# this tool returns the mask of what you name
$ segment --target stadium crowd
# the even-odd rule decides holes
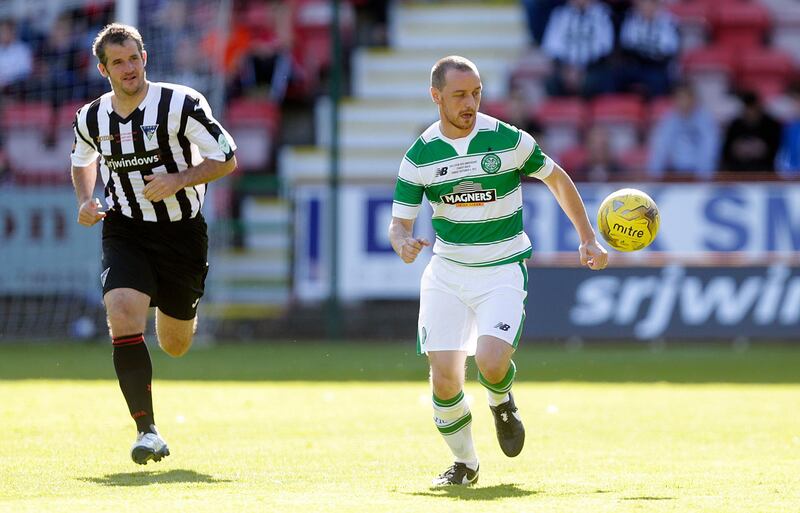
[[[658,180],[706,180],[721,177],[720,169],[744,179],[790,179],[800,174],[800,83],[796,55],[800,55],[800,16],[780,16],[781,9],[797,9],[789,0],[521,0],[530,30],[530,48],[509,76],[509,96],[503,101],[486,101],[484,110],[531,131],[577,180],[598,181],[632,178]],[[295,101],[313,109],[313,99],[324,93],[326,73],[330,65],[330,8],[326,0],[234,0],[229,24],[223,27],[214,17],[215,3],[180,0],[141,0],[140,29],[146,41],[160,49],[147,66],[151,80],[185,83],[207,94],[213,88],[222,89],[227,121],[233,132],[247,130],[243,164],[246,169],[274,173],[273,156],[281,122],[281,105]],[[62,11],[47,19],[0,19],[0,177],[24,182],[32,176],[53,180],[52,163],[65,154],[59,137],[81,103],[106,91],[108,85],[95,70],[90,50],[92,36],[113,17],[114,3],[100,0]],[[341,18],[344,48],[391,45],[387,29],[392,2],[388,0],[349,0]],[[9,132],[41,134],[41,150],[32,153],[29,145],[14,149],[8,142]],[[221,79],[212,72],[212,68],[225,70]],[[785,28],[785,19],[797,22]]]
[[[745,0],[523,0],[530,32],[531,52],[510,75],[512,100],[491,106],[499,114],[516,111],[519,124],[542,134],[543,146],[580,180],[597,181],[637,178],[657,180],[706,180],[714,178],[757,179],[794,178],[800,171],[800,75],[796,56],[800,54],[800,13],[793,2]],[[784,11],[794,25],[780,26]],[[790,31],[790,37],[777,38],[778,28]]]
[[[250,171],[273,172],[271,157],[280,122],[280,106],[285,100],[309,104],[324,88],[323,80],[330,62],[329,25],[330,14],[326,2],[309,0],[233,0],[230,16],[222,16],[219,2],[179,0],[140,0],[138,26],[148,46],[159,49],[147,62],[149,80],[181,83],[195,88],[212,99],[212,91],[221,91],[228,123],[234,131],[246,129],[245,140],[254,142],[243,149],[243,163]],[[48,9],[50,16],[8,17],[0,20],[0,179],[26,183],[64,183],[66,176],[55,163],[57,153],[63,162],[71,122],[77,107],[109,90],[108,85],[95,68],[95,59],[91,53],[92,40],[99,30],[113,19],[115,6],[112,0],[92,0],[73,8]],[[348,4],[342,23],[344,35],[353,34],[353,6]],[[28,138],[28,144],[12,145],[8,138],[11,133]],[[367,2],[352,2],[371,16],[376,8]]]

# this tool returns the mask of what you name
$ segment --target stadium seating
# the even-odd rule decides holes
[[[645,119],[645,109],[640,97],[632,94],[615,94],[613,95],[605,95],[595,98],[592,102],[590,107],[592,124],[605,126],[609,133],[612,152],[617,154],[632,148],[638,143],[640,130]]]
[[[735,64],[736,54],[734,47],[724,46],[707,46],[686,52],[682,57],[681,68],[685,78],[694,84],[699,98],[715,112],[719,103],[723,102],[729,91],[735,75],[736,68]]]
[[[586,147],[583,145],[576,145],[561,152],[558,158],[558,162],[562,168],[572,175],[574,173],[586,164],[588,153]]]
[[[525,53],[515,64],[511,71],[510,80],[511,88],[519,90],[525,100],[529,103],[535,105],[543,101],[546,96],[545,80],[551,71],[551,65],[549,60],[545,54],[539,49],[528,49]]]
[[[290,93],[296,93],[300,90],[304,95],[314,95],[320,83],[321,78],[330,66],[332,55],[330,31],[331,18],[333,13],[329,2],[322,0],[293,0],[293,58],[299,67],[300,79],[290,86]],[[354,17],[352,6],[344,1],[340,6],[340,32],[343,48],[347,48],[353,38],[354,26]]]
[[[627,171],[626,175],[629,177],[644,176],[648,160],[649,150],[646,145],[639,145],[628,149],[619,155],[619,160],[623,167]]]
[[[534,112],[536,118],[544,127],[544,146],[551,155],[558,156],[566,149],[576,146],[580,141],[582,133],[586,126],[589,119],[589,110],[584,101],[576,98],[552,98],[541,103]]]
[[[480,110],[490,116],[503,120],[509,120],[509,107],[508,103],[502,100],[486,100],[481,102]]]
[[[762,98],[768,99],[783,92],[794,72],[794,64],[792,56],[780,50],[765,48],[751,48],[743,53],[738,62],[737,71],[738,79],[737,84],[740,88],[753,90],[760,94]]]
[[[50,124],[52,120],[52,109],[50,104],[42,102],[33,102],[21,103],[8,102],[2,106],[2,114],[0,114],[0,126],[4,131],[26,129],[45,130]]]
[[[237,144],[237,159],[242,170],[246,172],[251,171],[265,171],[270,162],[275,140],[277,136],[280,118],[280,111],[278,106],[273,103],[264,100],[238,99],[230,102],[226,115],[226,126]]]
[[[650,102],[647,109],[647,125],[652,126],[672,109],[673,105],[673,100],[669,97],[664,97],[658,98]]]
[[[75,101],[64,103],[56,108],[53,114],[55,118],[54,121],[57,127],[62,128],[71,127],[75,119],[77,111],[86,103],[82,101]]]
[[[715,45],[713,46],[706,46],[685,52],[682,56],[682,63],[683,72],[688,76],[698,73],[723,73],[728,76],[733,74],[736,55],[734,48],[726,46]]]
[[[4,105],[0,117],[0,127],[3,131],[3,141],[6,151],[6,155],[13,182],[20,184],[69,183],[69,178],[67,157],[70,153],[73,137],[69,131],[62,131],[53,137],[52,125],[54,118],[53,110],[50,104],[42,102],[15,103],[9,102]]]
[[[762,45],[767,31],[770,26],[769,11],[757,2],[751,1],[728,1],[722,6],[712,7],[713,4],[709,4],[709,15],[711,22],[714,41],[717,45],[739,49],[749,48]]]

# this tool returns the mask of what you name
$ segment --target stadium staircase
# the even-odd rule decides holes
[[[212,234],[211,240],[223,241],[227,238],[238,238],[240,243],[210,249],[209,262],[212,270],[209,274],[206,289],[207,295],[202,304],[202,314],[212,321],[276,317],[281,315],[289,302],[291,267],[291,209],[288,201],[269,197],[249,196],[242,201],[241,218],[247,221],[229,226],[222,225],[215,227],[220,233]]]
[[[392,183],[404,153],[421,131],[436,119],[437,112],[429,97],[428,87],[430,68],[437,59],[448,54],[460,54],[473,60],[480,69],[484,86],[484,99],[489,101],[506,96],[510,68],[527,46],[527,33],[522,10],[518,5],[434,4],[397,3],[390,18],[389,38],[391,46],[387,49],[357,48],[353,54],[352,97],[343,100],[340,111],[341,175],[345,182]],[[330,101],[321,98],[315,107],[316,127],[315,146],[288,146],[281,149],[278,164],[279,173],[284,184],[320,183],[326,180],[329,168],[330,116]]]

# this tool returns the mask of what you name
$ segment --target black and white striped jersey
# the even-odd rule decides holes
[[[206,192],[206,184],[187,187],[160,202],[150,202],[143,196],[144,181],[143,176],[160,173],[178,173],[207,159],[226,161],[232,158],[236,147],[232,138],[214,118],[208,103],[200,93],[191,88],[175,84],[149,82],[149,89],[144,100],[128,117],[122,118],[112,109],[111,92],[82,107],[77,113],[74,124],[75,142],[71,157],[73,166],[84,167],[100,158],[99,163],[107,206],[133,219],[156,222],[169,222],[192,218],[200,212]]]

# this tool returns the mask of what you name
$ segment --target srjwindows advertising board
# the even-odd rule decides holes
[[[546,187],[533,183],[523,184],[524,226],[533,244],[526,329],[527,336],[553,337],[568,334],[587,337],[732,336],[790,336],[800,328],[800,278],[796,277],[800,242],[800,184],[624,184],[579,186],[592,222],[599,204],[608,193],[624,186],[640,187],[654,198],[661,211],[661,230],[653,246],[634,255],[611,251],[611,269],[597,273],[577,267],[577,238],[570,223]],[[347,185],[340,190],[339,247],[339,291],[344,300],[379,299],[415,299],[419,294],[419,278],[432,253],[427,248],[413,265],[406,265],[394,254],[388,241],[387,227],[391,218],[392,186],[367,186]],[[295,189],[295,295],[303,301],[318,301],[328,294],[327,242],[329,230],[327,194],[324,187],[308,186]],[[434,240],[429,206],[425,204],[416,223],[415,234]]]

